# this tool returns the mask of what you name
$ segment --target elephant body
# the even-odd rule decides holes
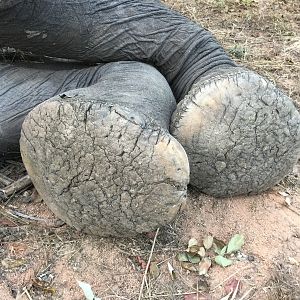
[[[90,63],[126,60],[136,60],[155,66],[166,78],[179,104],[175,111],[171,127],[171,132],[185,148],[189,157],[191,169],[191,183],[203,192],[217,196],[229,196],[248,193],[257,193],[267,189],[278,182],[290,170],[299,156],[300,138],[300,117],[291,100],[269,82],[254,72],[238,67],[228,56],[222,48],[208,31],[157,1],[118,0],[108,1],[100,0],[78,1],[14,0],[0,3],[0,45],[14,47],[41,55],[67,58]],[[231,129],[236,120],[236,115],[241,123]],[[260,100],[271,97],[270,101]],[[228,79],[228,87],[223,83]],[[290,127],[289,134],[285,129]],[[205,90],[206,96],[201,95]]]
[[[83,0],[67,1],[28,0],[24,1],[15,0],[5,9],[1,9],[0,3],[0,45],[8,46],[42,55],[69,58],[87,62],[107,62],[127,60],[139,61],[153,65],[165,76],[173,91],[176,99],[181,100],[190,89],[192,85],[199,77],[217,67],[229,67],[235,65],[215,39],[211,33],[178,13],[174,12],[158,1],[152,0],[141,1],[135,0],[128,1],[118,0],[95,0],[87,1]]]
[[[19,63],[15,65],[0,63],[0,85],[1,89],[0,100],[0,159],[19,156],[19,142],[22,124],[27,114],[37,105],[54,96],[73,89],[89,86],[97,82],[101,76],[100,71],[100,67],[83,68],[79,66],[64,64],[53,64],[49,65],[41,64],[23,64]]]

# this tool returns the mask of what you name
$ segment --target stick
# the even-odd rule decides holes
[[[33,300],[28,291],[26,287],[23,288],[23,289],[25,293],[29,300]]]
[[[32,182],[29,176],[30,175],[27,175],[12,183],[3,189],[0,189],[0,197],[3,197],[7,199],[10,196],[32,185]]]
[[[44,219],[24,214],[24,213],[13,210],[10,209],[1,205],[0,206],[0,214],[10,219],[13,219],[27,225],[30,223],[37,223],[41,225],[42,226],[50,227],[54,227],[55,228],[60,227],[65,224],[62,220],[56,219]]]
[[[159,232],[159,227],[156,231],[156,233],[154,238],[153,243],[149,257],[146,268],[144,274],[141,286],[138,300],[141,300],[142,298],[143,291],[145,283],[147,276],[148,271],[151,261],[155,245],[157,237]]]
[[[6,186],[12,184],[14,181],[8,177],[3,174],[0,173],[0,183],[1,183]]]
[[[246,298],[250,293],[252,291],[256,288],[253,287],[246,292],[245,293],[240,299],[241,300],[247,299]]]

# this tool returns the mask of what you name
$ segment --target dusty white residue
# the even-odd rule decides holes
[[[29,30],[25,30],[25,32],[27,36],[27,38],[30,38],[28,39],[42,35],[43,40],[44,39],[47,37],[47,33],[45,33],[38,31]]]

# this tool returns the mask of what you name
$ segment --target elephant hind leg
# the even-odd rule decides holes
[[[300,138],[300,116],[292,101],[270,82],[252,71],[239,68],[220,71],[218,75],[211,75],[195,84],[187,96],[180,103],[173,116],[171,132],[185,148],[189,157],[191,172],[191,184],[197,187],[205,193],[220,197],[251,193],[259,193],[271,187],[280,181],[292,168],[299,156]]]

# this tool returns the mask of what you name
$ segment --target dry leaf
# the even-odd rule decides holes
[[[187,252],[189,252],[195,254],[199,251],[199,247],[198,242],[195,238],[191,238],[193,239],[190,239],[188,243],[188,247]]]
[[[151,262],[149,268],[149,273],[152,278],[155,279],[160,275],[160,273],[157,263],[153,262]]]
[[[288,197],[290,195],[288,193],[279,191],[278,193],[284,197]]]
[[[213,236],[209,235],[205,237],[203,241],[203,246],[204,244],[205,249],[207,249],[207,250],[211,248],[213,244],[214,239]]]
[[[188,262],[181,262],[181,267],[192,272],[198,272],[198,266],[192,263]]]
[[[200,247],[199,252],[198,250],[198,254],[200,257],[204,257],[206,253],[205,248],[204,247]]]
[[[199,264],[199,275],[206,275],[209,269],[210,268],[212,263],[211,264],[211,259],[207,257],[205,258],[203,258],[201,262]]]
[[[291,206],[292,202],[290,197],[285,197],[285,202],[287,206]]]
[[[169,261],[167,264],[169,273],[171,277],[172,280],[175,280],[175,272],[173,271],[175,271],[173,267],[170,263]]]
[[[221,240],[218,239],[214,237],[213,241],[213,245],[215,253],[220,254],[218,255],[224,255],[226,251],[227,246],[226,243]],[[222,252],[225,251],[223,254],[220,252]]]
[[[188,248],[195,246],[198,246],[198,242],[197,239],[193,238],[191,238],[188,243]]]

